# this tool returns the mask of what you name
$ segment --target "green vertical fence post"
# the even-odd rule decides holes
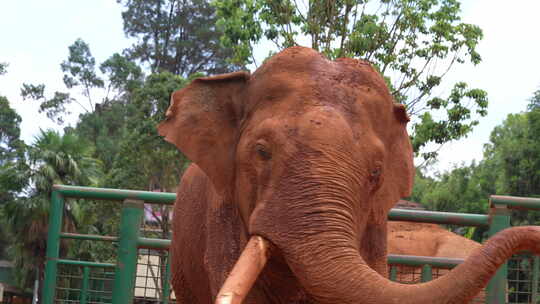
[[[44,280],[42,290],[42,300],[44,304],[53,304],[55,297],[58,261],[59,257],[60,236],[62,224],[62,220],[64,205],[64,200],[62,195],[57,191],[53,191],[51,197],[51,204],[49,212],[49,223],[47,244],[46,253],[46,260]]]
[[[88,266],[84,266],[83,269],[83,276],[81,289],[80,294],[80,304],[87,304],[89,286],[90,276],[90,269]]]
[[[165,271],[164,275],[162,279],[162,302],[163,304],[167,304],[169,303],[170,291],[170,275],[171,277],[170,270],[170,252],[167,256],[166,262]]]
[[[532,302],[530,302],[535,304],[538,303],[538,289],[539,281],[540,261],[540,257],[536,256],[533,256],[533,263],[532,267],[533,275],[531,285],[532,283]]]
[[[488,284],[487,289],[487,294],[486,303],[493,304],[502,304],[506,303],[507,293],[507,278],[508,274],[507,263],[504,263],[498,270]],[[502,204],[492,204],[490,211],[491,220],[488,235],[490,238],[498,232],[507,228],[510,227],[510,217],[511,213],[507,206]]]
[[[125,200],[122,211],[120,225],[120,232],[118,246],[118,253],[117,262],[113,287],[113,293],[112,304],[130,304],[133,302],[138,254],[137,253],[139,233],[144,214],[144,202],[139,200]]]
[[[393,265],[391,265],[390,272],[390,280],[393,281],[397,281],[397,266]]]
[[[421,273],[421,282],[427,282],[432,280],[432,268],[431,266],[426,264],[427,265],[423,265]]]

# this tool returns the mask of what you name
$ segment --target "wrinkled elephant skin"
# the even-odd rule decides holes
[[[294,47],[282,51],[266,61],[253,75],[242,72],[197,79],[185,88],[173,93],[166,120],[160,124],[158,132],[194,162],[184,175],[178,189],[178,200],[175,205],[172,246],[172,283],[179,303],[212,303],[250,236],[259,235],[270,241],[270,258],[244,303],[463,303],[484,286],[495,270],[513,250],[526,248],[535,251],[540,243],[539,231],[536,227],[515,228],[496,236],[456,269],[443,277],[425,284],[401,285],[387,280],[386,249],[386,216],[398,199],[410,195],[414,173],[411,147],[406,129],[408,118],[404,107],[394,103],[383,78],[367,62],[351,59],[328,60],[309,48]]]

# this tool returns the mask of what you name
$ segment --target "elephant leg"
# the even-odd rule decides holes
[[[368,265],[384,277],[388,277],[387,250],[387,232],[386,219],[384,222],[374,223],[369,223],[366,227],[360,248],[362,256]]]
[[[172,286],[174,287],[175,293],[174,295],[176,300],[174,301],[178,304],[189,304],[198,303],[198,301],[191,290],[187,281],[186,277],[182,271],[178,271],[172,276],[171,281]]]
[[[207,219],[207,232],[206,249],[204,255],[204,263],[209,275],[210,290],[213,300],[216,296],[236,262],[239,257],[243,247],[248,242],[243,229],[243,225],[237,209],[233,203],[224,202],[219,204],[217,208],[211,211]]]

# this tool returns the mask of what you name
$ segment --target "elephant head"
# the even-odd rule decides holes
[[[237,205],[249,234],[264,236],[284,259],[300,283],[315,300],[321,303],[407,303],[433,303],[434,295],[445,290],[437,280],[421,286],[406,286],[391,282],[373,268],[386,269],[386,261],[377,261],[385,264],[376,266],[370,256],[373,247],[381,247],[385,254],[386,237],[366,240],[369,231],[385,225],[388,211],[400,198],[410,195],[414,174],[412,149],[406,129],[408,118],[404,106],[394,103],[384,80],[368,62],[351,59],[328,60],[313,50],[294,46],[272,57],[252,75],[242,72],[197,79],[184,89],[173,93],[166,120],[159,127],[159,133],[176,146],[205,172],[218,193]]]

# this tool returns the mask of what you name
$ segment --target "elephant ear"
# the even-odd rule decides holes
[[[409,137],[407,133],[406,127],[409,120],[405,107],[400,104],[393,104],[393,111],[392,124],[390,135],[385,144],[387,153],[385,164],[385,169],[386,173],[381,187],[375,195],[374,199],[378,207],[376,212],[380,215],[378,218],[385,219],[388,212],[398,201],[399,199],[407,197],[411,195],[414,180],[415,170],[413,162],[413,152]]]
[[[405,107],[403,104],[394,104],[394,114],[399,124],[397,138],[391,148],[391,155],[398,155],[394,158],[397,161],[393,161],[394,171],[398,173],[395,177],[396,182],[399,182],[399,194],[401,198],[406,197],[411,195],[414,181],[415,170],[413,160],[413,152],[409,137],[406,130],[406,125],[410,120]]]
[[[250,74],[246,72],[236,72],[216,76],[196,79],[184,89],[174,92],[171,97],[171,102],[166,114],[167,119],[158,126],[159,135],[165,136],[165,140],[173,144],[207,174],[217,191],[222,192],[229,187],[234,175],[234,153],[239,130],[239,125],[243,115],[243,93]]]

